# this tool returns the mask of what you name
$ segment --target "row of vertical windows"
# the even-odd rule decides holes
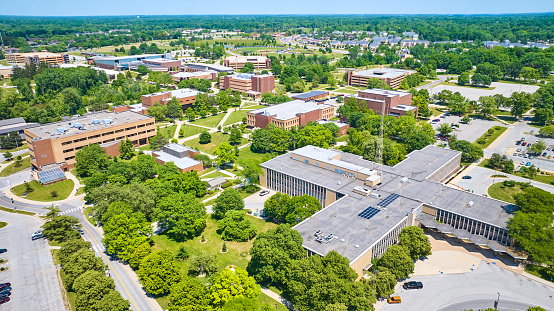
[[[372,248],[372,259],[377,257],[381,257],[382,254],[386,251],[389,246],[397,243],[399,234],[402,229],[407,226],[407,216],[403,221],[387,234],[380,239]]]
[[[443,210],[437,209],[437,214],[436,219],[453,227],[456,229],[461,229],[466,230],[472,234],[479,235],[484,237],[490,240],[494,240],[503,245],[508,245],[510,242],[509,234],[507,229],[491,225],[456,214]]]
[[[314,197],[319,200],[323,207],[325,206],[326,190],[325,188],[303,180],[269,169],[267,171],[267,187],[276,191],[287,194],[291,196],[300,196],[306,194]]]

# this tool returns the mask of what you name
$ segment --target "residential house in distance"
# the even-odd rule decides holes
[[[429,46],[430,42],[426,40],[403,40],[400,42],[400,46],[404,48],[405,47],[413,47],[416,45],[421,44],[426,48]]]
[[[69,54],[61,54],[53,53],[45,51],[29,53],[17,53],[5,54],[6,62],[11,65],[22,66],[22,67],[29,64],[33,64],[37,65],[40,63],[46,63],[50,65],[55,65],[60,64],[69,63]]]
[[[257,97],[264,93],[271,92],[275,87],[275,78],[272,74],[268,74],[260,75],[249,73],[250,74],[242,73],[237,74],[221,76],[219,78],[219,88],[222,90],[232,89],[230,90],[235,91],[243,92],[250,96]]]
[[[316,91],[312,91],[305,93],[297,94],[290,97],[293,99],[298,100],[302,100],[306,101],[315,100],[327,97],[329,93],[330,92],[326,91],[314,90]]]
[[[174,143],[170,143],[162,147],[161,151],[154,151],[152,154],[156,161],[157,162],[162,165],[168,162],[172,162],[178,167],[181,172],[190,172],[194,171],[201,172],[203,169],[203,163],[200,161],[194,160],[194,155],[199,154],[199,151],[186,146]]]
[[[38,170],[55,164],[65,171],[72,169],[76,163],[75,154],[86,145],[93,144],[104,144],[130,139],[135,147],[150,143],[148,139],[156,135],[155,121],[153,117],[130,111],[125,111],[117,113],[102,111],[101,112],[91,113],[69,120],[35,126],[24,130],[30,155],[32,168]]]
[[[496,46],[499,46],[507,48],[519,47],[526,48],[532,48],[534,47],[542,49],[546,49],[550,47],[550,45],[548,44],[532,42],[528,42],[527,44],[517,43],[513,43],[508,40],[502,42],[487,41],[483,41],[483,46],[484,46],[489,49],[490,49]]]
[[[185,110],[192,106],[196,99],[196,95],[203,93],[199,91],[191,89],[176,89],[178,90],[162,91],[158,92],[141,96],[141,101],[143,106],[147,108],[153,106],[157,102],[163,105],[167,105],[168,102],[173,98],[177,98],[181,104],[183,110]]]
[[[262,163],[261,186],[293,196],[310,195],[319,200],[323,209],[295,225],[293,229],[299,232],[303,239],[303,245],[308,256],[324,256],[334,250],[349,260],[351,267],[361,276],[372,267],[372,259],[381,257],[389,246],[397,243],[400,231],[407,226],[420,226],[446,233],[452,234],[461,240],[475,241],[475,245],[485,245],[497,252],[504,252],[519,260],[523,257],[510,249],[512,242],[506,225],[511,216],[508,211],[512,204],[446,186],[444,183],[460,169],[461,152],[432,146],[411,152],[403,161],[392,167],[365,160],[360,156],[337,150],[306,146]]]
[[[368,87],[367,80],[371,78],[376,78],[385,81],[390,87],[394,89],[398,88],[401,82],[406,76],[417,73],[415,70],[409,70],[390,68],[387,67],[383,68],[376,68],[367,70],[357,71],[349,71],[347,77],[347,81],[348,85],[356,86],[361,87]]]
[[[396,116],[405,115],[408,111],[412,111],[414,115],[417,114],[417,106],[411,106],[412,98],[412,94],[408,92],[379,89],[367,89],[365,90],[359,91],[357,95],[353,95],[350,97],[356,98],[360,102],[365,102],[368,108],[374,111],[375,113]]]
[[[402,35],[407,38],[414,40],[418,40],[419,36],[419,34],[415,32],[411,31],[407,32],[403,32]]]
[[[236,69],[242,69],[246,63],[252,63],[255,69],[270,69],[270,65],[271,61],[270,59],[264,56],[231,56],[224,60],[224,66],[229,67]]]
[[[294,127],[299,128],[299,126],[307,124],[312,121],[316,121],[324,119],[328,120],[335,116],[335,106],[319,102],[311,101],[306,102],[302,100],[293,100],[288,102],[254,110],[247,112],[247,126],[251,127],[266,128],[269,123],[273,123],[276,127],[288,129],[294,126]]]

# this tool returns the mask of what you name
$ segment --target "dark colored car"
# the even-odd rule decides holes
[[[0,290],[2,292],[8,291],[9,292],[13,289],[11,287],[7,287]]]
[[[10,298],[8,297],[3,297],[5,298],[0,298],[0,304],[6,303],[6,302],[10,301]]]
[[[406,289],[422,289],[423,287],[423,286],[422,282],[410,281],[411,282],[406,282],[403,284],[403,288]]]
[[[7,252],[7,249],[0,249],[0,254],[3,253]]]
[[[7,287],[10,287],[11,285],[11,283],[7,282],[9,283],[1,283],[0,286],[0,290],[2,290]]]
[[[472,179],[472,177],[468,175],[464,176],[463,175],[462,179]]]
[[[1,291],[0,293],[0,297],[4,297],[9,296],[11,295],[11,291]]]

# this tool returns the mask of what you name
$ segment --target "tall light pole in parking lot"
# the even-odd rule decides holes
[[[500,295],[497,291],[498,297],[494,304],[494,309],[497,309],[498,307],[499,299]]]

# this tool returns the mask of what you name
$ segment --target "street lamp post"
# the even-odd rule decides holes
[[[494,304],[494,309],[497,309],[498,308],[500,293],[497,292],[498,296],[497,299]]]

